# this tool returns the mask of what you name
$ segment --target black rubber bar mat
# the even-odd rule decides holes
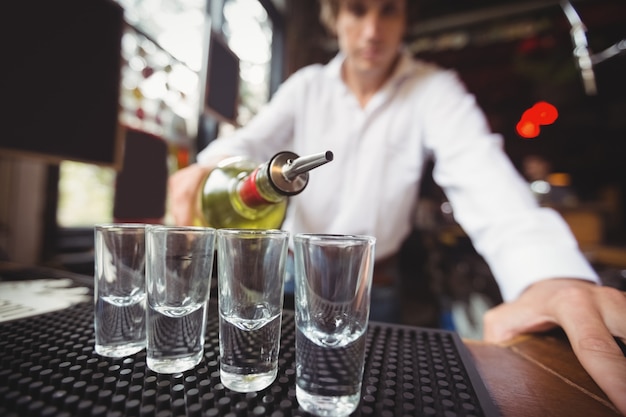
[[[115,359],[102,357],[94,353],[93,304],[83,303],[60,311],[0,324],[0,416],[42,416],[118,417],[125,416],[153,417],[178,416],[206,417],[218,415],[232,417],[265,416],[309,416],[298,405],[295,394],[295,324],[293,310],[284,310],[278,376],[274,383],[262,391],[245,394],[229,391],[220,382],[218,324],[216,303],[210,302],[204,358],[195,369],[174,375],[158,374],[148,369],[145,360],[145,350],[127,358]],[[499,416],[498,411],[491,399],[468,351],[456,333],[440,330],[372,322],[368,329],[366,354],[361,401],[353,416]]]

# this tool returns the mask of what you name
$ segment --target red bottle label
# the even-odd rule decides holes
[[[256,178],[259,168],[256,168],[241,184],[239,192],[241,200],[249,207],[254,207],[266,204],[270,203],[262,197],[258,190],[256,183]]]

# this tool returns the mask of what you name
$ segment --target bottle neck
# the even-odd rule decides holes
[[[272,185],[267,175],[263,175],[267,167],[263,164],[254,170],[239,183],[237,191],[242,202],[247,206],[252,208],[270,204],[275,204],[284,200],[285,196],[277,192]]]
[[[283,202],[287,197],[299,194],[306,186],[308,182],[308,171],[333,160],[333,153],[328,151],[303,157],[291,152],[284,151],[277,154],[267,162],[259,166],[237,184],[236,192],[239,201],[249,208],[254,208]]]

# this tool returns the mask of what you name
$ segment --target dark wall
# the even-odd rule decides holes
[[[574,188],[584,204],[603,206],[607,214],[607,240],[617,243],[626,243],[624,199],[626,195],[626,170],[623,160],[626,153],[626,53],[598,63],[594,66],[597,94],[593,95],[586,92],[573,53],[574,47],[569,33],[570,27],[560,7],[556,6],[533,13],[508,19],[513,23],[522,19],[540,21],[544,27],[535,34],[506,42],[476,43],[462,49],[439,52],[433,51],[420,54],[422,58],[437,62],[444,66],[456,69],[487,115],[494,130],[504,135],[506,151],[521,171],[521,162],[527,154],[541,154],[552,162],[554,171],[570,173]],[[626,39],[626,3],[614,0],[597,0],[592,2],[574,3],[587,31],[588,44],[592,54],[596,54]],[[534,139],[523,139],[515,132],[515,126],[523,111],[539,100],[549,101],[559,109],[559,116],[554,124],[543,128],[540,135]],[[497,25],[505,25],[507,20],[485,22],[473,31],[484,34]]]
[[[118,132],[118,108],[121,58],[120,51],[123,28],[123,8],[112,0],[64,0],[58,1],[36,0],[32,2],[11,2],[4,6],[3,13],[14,24],[3,25],[1,41],[4,63],[0,74],[0,89],[4,106],[0,118],[2,133],[0,137],[0,150],[16,153],[23,153],[56,162],[66,159],[117,167],[121,164],[122,142]]]

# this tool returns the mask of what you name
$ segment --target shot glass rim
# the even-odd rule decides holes
[[[293,237],[294,241],[318,241],[337,242],[346,241],[361,242],[365,242],[373,244],[376,242],[376,238],[371,235],[349,234],[327,233],[296,233]]]
[[[257,229],[235,228],[221,228],[217,230],[217,236],[246,236],[261,237],[265,236],[270,237],[287,237],[291,234],[287,231],[279,229]]]
[[[160,232],[208,232],[215,233],[216,229],[212,227],[202,226],[190,226],[168,225],[154,224],[146,225],[146,231],[155,232],[153,231]]]
[[[118,229],[125,230],[146,230],[149,225],[144,223],[121,223],[111,222],[109,223],[98,223],[94,225],[94,228],[101,231]]]

